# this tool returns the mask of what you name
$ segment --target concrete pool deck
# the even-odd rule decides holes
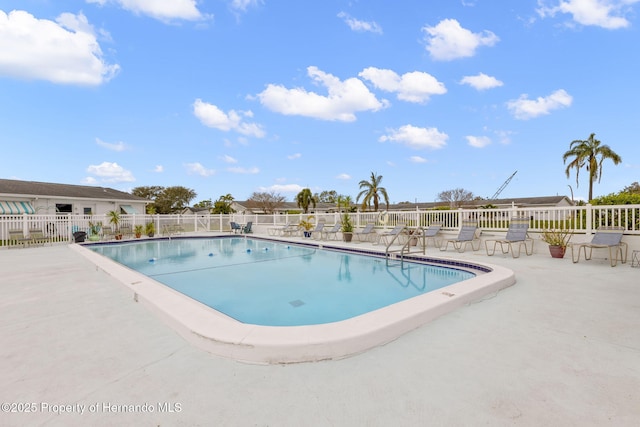
[[[626,263],[613,268],[601,257],[574,265],[569,257],[558,260],[541,253],[514,259],[509,255],[486,256],[484,250],[459,254],[451,250],[445,253],[429,248],[426,254],[500,265],[515,271],[517,283],[494,296],[460,308],[400,337],[391,343],[342,360],[286,365],[249,365],[211,355],[189,344],[149,310],[133,301],[130,290],[67,246],[0,250],[0,400],[21,413],[0,411],[0,425],[100,425],[357,426],[472,425],[635,426],[640,416],[640,271]]]

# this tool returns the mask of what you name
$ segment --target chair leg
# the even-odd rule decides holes
[[[509,243],[509,246],[511,250],[512,256],[514,258],[519,258],[521,253],[521,247],[522,243],[518,244],[518,252],[516,256],[512,243]],[[526,251],[526,246],[525,249]]]
[[[495,254],[496,248],[498,242],[496,241],[494,241],[493,253],[492,251],[490,254],[489,249],[489,244],[488,246],[489,241],[485,241],[485,246],[486,252],[488,256],[492,256]]]

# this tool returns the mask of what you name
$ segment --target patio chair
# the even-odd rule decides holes
[[[424,231],[425,247],[428,246],[429,240],[432,240],[434,247],[440,248],[442,243],[442,239],[438,240],[438,237],[442,227],[442,222],[434,222],[429,225],[429,227]]]
[[[252,230],[252,221],[248,221],[246,225],[242,228],[242,233],[249,234],[249,233],[253,233]]]
[[[323,222],[318,222],[315,228],[311,230],[308,231],[310,238],[319,239],[317,240],[321,239],[322,235],[322,231],[324,228],[325,223]]]
[[[365,241],[372,241],[372,240],[377,234],[374,229],[375,224],[373,223],[368,223],[365,227],[365,228],[359,231],[354,232],[354,234],[360,242]]]
[[[46,236],[44,234],[42,230],[43,229],[30,229],[29,232],[29,236],[31,240],[31,242],[35,245],[39,245],[43,246],[46,243],[50,242],[50,239]]]
[[[297,236],[300,235],[303,230],[304,230],[300,225],[296,224],[290,224],[287,228],[282,230],[282,236],[291,237]]]
[[[337,240],[337,236],[338,234],[341,230],[342,224],[338,222],[330,229],[328,230],[323,230],[321,233],[321,239],[328,240]]]
[[[571,243],[572,259],[574,263],[579,262],[581,248],[584,252],[584,256],[586,260],[591,260],[593,249],[603,249],[608,248],[611,267],[616,267],[619,255],[622,263],[626,263],[627,259],[628,247],[627,243],[621,241],[624,231],[624,227],[616,227],[604,226],[597,229],[591,241],[583,243]],[[575,257],[574,248],[577,248],[577,258]],[[587,248],[589,248],[589,253],[587,256]],[[624,246],[624,255],[623,253]]]
[[[114,232],[112,227],[110,226],[103,226],[102,229],[102,236],[104,240],[108,240],[116,238],[115,237],[115,232]]]
[[[131,226],[121,226],[119,229],[120,233],[123,237],[124,238],[130,238],[134,235],[133,234]]]
[[[494,256],[498,243],[501,247],[501,250],[503,254],[511,253],[513,258],[517,258],[520,256],[522,246],[524,246],[526,255],[529,256],[533,254],[533,239],[528,236],[529,220],[528,218],[512,218],[506,235],[504,239],[486,240],[485,245],[486,252],[488,256]],[[517,256],[513,246],[517,244],[518,246]],[[493,249],[491,252],[489,247],[491,242],[493,242]],[[528,242],[530,242],[530,248],[526,247]]]
[[[281,236],[283,235],[285,230],[286,230],[291,226],[290,223],[286,223],[285,225],[276,227],[271,227],[267,229],[269,235],[274,236]]]
[[[242,227],[237,223],[232,221],[231,223],[230,221],[231,231],[235,234],[239,233],[237,232],[242,232]]]
[[[457,238],[444,240],[440,248],[441,251],[446,251],[450,242],[458,252],[463,252],[470,243],[473,250],[476,251],[480,248],[479,230],[475,221],[463,221]],[[477,247],[473,245],[477,241]]]
[[[9,230],[9,247],[21,245],[24,248],[31,242],[30,238],[25,236],[21,230]]]
[[[392,230],[379,234],[376,244],[384,243],[388,245],[406,228],[406,224],[397,224]]]

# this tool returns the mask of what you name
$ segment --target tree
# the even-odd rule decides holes
[[[625,193],[640,194],[640,184],[637,182],[633,182],[632,184],[626,187],[621,191]]]
[[[157,198],[165,189],[164,187],[160,186],[140,186],[132,189],[131,193],[136,196],[144,198],[148,200],[152,200],[154,202],[146,205],[146,210],[147,214],[155,215],[158,211],[158,208],[155,202]]]
[[[285,197],[273,191],[269,192],[254,192],[247,201],[248,207],[252,209],[256,208],[261,210],[265,213],[269,214],[273,214],[278,207],[282,206],[285,201]]]
[[[165,214],[173,213],[181,210],[188,206],[191,200],[196,197],[197,194],[193,190],[180,186],[166,187],[156,198],[155,203],[158,213]]]
[[[314,209],[317,203],[316,201],[316,197],[313,196],[309,188],[305,188],[299,192],[296,196],[296,202],[298,207],[302,208],[305,214],[308,213],[309,206],[312,205]]]
[[[593,198],[593,185],[596,180],[600,182],[602,174],[602,164],[605,159],[610,159],[616,165],[622,162],[622,158],[607,145],[601,145],[601,141],[595,139],[595,133],[591,133],[587,140],[575,140],[570,143],[570,148],[563,156],[563,160],[566,165],[568,158],[574,157],[568,164],[565,171],[567,178],[570,178],[570,170],[576,168],[576,185],[579,186],[579,170],[585,166],[589,174],[589,188],[588,199],[590,202]]]
[[[317,193],[313,196],[315,197],[317,202],[320,203],[336,203],[337,199],[339,196],[335,190],[326,191],[326,190],[319,193],[320,194]]]
[[[211,199],[207,199],[194,204],[193,207],[196,208],[207,208],[211,209],[212,207],[212,203]]]
[[[338,195],[335,202],[338,210],[340,213],[341,209],[341,208],[345,208],[346,213],[347,212],[351,210],[351,205],[353,201],[351,196],[339,195]]]
[[[359,182],[359,188],[363,190],[356,196],[356,204],[361,197],[364,196],[362,203],[362,209],[366,211],[366,208],[371,206],[371,202],[373,202],[374,211],[378,212],[380,195],[382,196],[386,204],[386,208],[388,209],[389,205],[388,195],[386,189],[380,186],[383,176],[377,175],[373,172],[371,172],[370,181],[363,180]]]
[[[233,196],[231,194],[227,194],[219,197],[219,198],[214,204],[212,211],[212,213],[217,214],[230,214],[236,212],[231,206],[234,200]]]
[[[457,208],[461,206],[464,202],[474,201],[475,197],[471,191],[466,190],[462,188],[455,188],[457,189],[448,190],[440,192],[437,196],[437,200],[449,203],[451,208]]]
[[[160,186],[139,186],[141,187],[136,187],[132,189],[131,194],[135,195],[135,196],[144,198],[150,200],[154,200],[164,191],[164,187]]]

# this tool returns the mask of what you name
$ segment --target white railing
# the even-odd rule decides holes
[[[640,205],[627,205],[595,206],[587,205],[571,207],[537,208],[477,209],[365,212],[348,213],[355,227],[360,228],[371,222],[375,223],[377,228],[391,228],[402,222],[410,227],[421,226],[425,227],[434,222],[442,222],[444,230],[457,230],[462,220],[475,219],[482,231],[507,231],[511,217],[530,218],[530,232],[534,233],[551,228],[566,228],[577,234],[592,234],[598,227],[607,225],[624,227],[626,235],[640,235]],[[230,221],[236,221],[245,224],[252,220],[254,227],[262,229],[290,224],[298,224],[301,220],[312,218],[312,222],[324,221],[327,226],[340,222],[342,213],[315,213],[313,214],[287,214],[265,215],[261,214],[159,215],[121,215],[119,227],[127,227],[133,230],[136,225],[145,225],[149,222],[154,222],[157,235],[179,232],[217,232],[230,231]],[[111,226],[108,218],[104,215],[89,216],[68,214],[56,215],[29,215],[25,214],[16,216],[0,215],[0,245],[9,246],[17,243],[9,240],[9,231],[18,230],[26,237],[34,230],[41,230],[52,243],[60,242],[69,243],[74,241],[74,232],[83,232],[89,234],[90,223]]]
[[[598,227],[607,225],[624,227],[626,234],[640,235],[640,205],[586,206],[543,208],[472,209],[375,212],[366,212],[348,213],[356,227],[364,227],[367,223],[374,222],[378,228],[391,228],[402,222],[410,227],[421,226],[425,227],[434,222],[441,222],[445,230],[457,230],[462,220],[477,220],[480,228],[484,230],[506,231],[509,226],[509,220],[513,217],[529,218],[531,222],[530,231],[537,232],[551,228],[559,228],[568,229],[576,233],[592,234]],[[280,226],[286,224],[297,224],[303,219],[312,218],[313,222],[324,221],[328,226],[340,221],[341,213],[316,213],[312,214],[280,214],[276,215],[248,214],[230,214],[231,221],[246,223],[251,220],[254,224],[266,226]]]

